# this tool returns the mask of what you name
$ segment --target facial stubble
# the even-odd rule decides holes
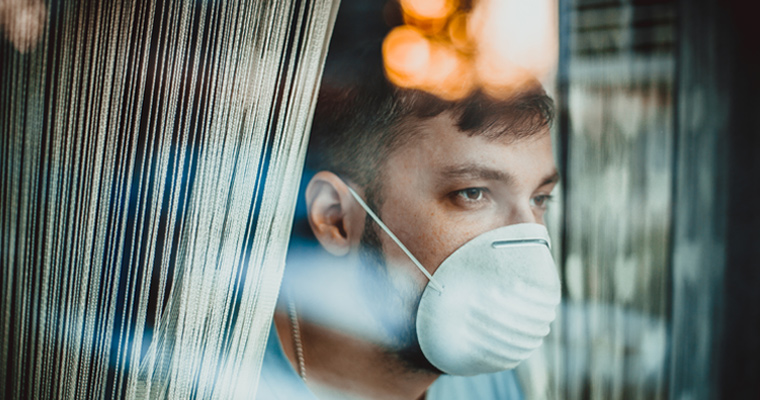
[[[417,309],[422,296],[422,290],[404,290],[395,285],[391,278],[389,268],[397,266],[390,266],[382,249],[382,244],[378,232],[381,228],[367,215],[360,243],[360,262],[364,272],[361,284],[364,288],[366,305],[373,317],[377,319],[389,341],[384,347],[384,351],[391,357],[397,359],[403,367],[411,371],[441,374],[441,372],[426,359],[420,347],[416,330]],[[373,209],[378,210],[374,205],[370,205]]]

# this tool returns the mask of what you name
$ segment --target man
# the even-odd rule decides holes
[[[381,66],[380,60],[369,60],[353,78],[342,66],[326,71],[315,116],[307,161],[305,200],[307,230],[296,227],[280,301],[268,343],[259,388],[258,399],[353,398],[388,399],[521,398],[520,390],[511,371],[501,372],[525,358],[547,332],[559,296],[559,282],[548,252],[548,238],[541,233],[546,207],[558,179],[549,131],[553,105],[538,83],[525,84],[504,100],[495,100],[479,92],[459,101],[444,101],[420,91],[395,88],[373,66]],[[523,252],[523,243],[538,244],[540,253],[498,254],[478,268],[480,253],[490,253],[500,243]],[[514,278],[501,276],[521,260],[541,260],[542,268],[516,268],[524,271],[543,270],[544,278],[518,271]],[[516,290],[527,295],[502,301],[501,279],[507,284],[520,281]],[[303,250],[297,237],[304,232],[320,243],[316,252]],[[476,246],[491,235],[508,235],[506,239],[488,241],[492,246]],[[457,285],[468,280],[475,282],[456,295]],[[490,268],[501,260],[518,260],[504,267]],[[448,295],[454,301],[440,307],[437,302]],[[449,313],[462,315],[462,320],[447,321]],[[547,319],[535,325],[532,318]],[[502,332],[529,332],[522,335]]]

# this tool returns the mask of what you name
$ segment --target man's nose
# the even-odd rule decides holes
[[[541,221],[538,221],[530,206],[524,206],[522,207],[514,207],[507,213],[506,218],[503,225],[511,225],[523,223],[541,223]]]

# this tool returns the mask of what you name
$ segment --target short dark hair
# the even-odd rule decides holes
[[[399,88],[390,83],[384,76],[379,50],[370,46],[362,54],[327,63],[315,113],[306,163],[308,169],[312,171],[328,170],[352,181],[369,191],[379,190],[378,171],[382,170],[384,162],[393,151],[410,140],[416,131],[409,126],[416,121],[434,117],[448,111],[460,130],[467,135],[483,135],[493,138],[512,138],[516,140],[529,136],[551,125],[554,111],[553,103],[537,80],[525,85],[506,99],[495,99],[481,91],[476,91],[465,98],[453,101],[444,100],[420,90]],[[375,193],[366,193],[371,198]]]

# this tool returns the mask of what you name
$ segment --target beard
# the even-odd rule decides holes
[[[394,284],[378,233],[379,228],[371,217],[367,215],[360,243],[359,255],[363,278],[361,284],[365,288],[367,307],[382,328],[389,339],[383,348],[387,355],[398,360],[408,370],[420,372],[432,372],[438,374],[443,373],[431,364],[424,355],[419,344],[416,328],[416,319],[418,306],[422,296],[422,291],[417,289],[403,289]],[[375,211],[379,209],[371,205]]]

